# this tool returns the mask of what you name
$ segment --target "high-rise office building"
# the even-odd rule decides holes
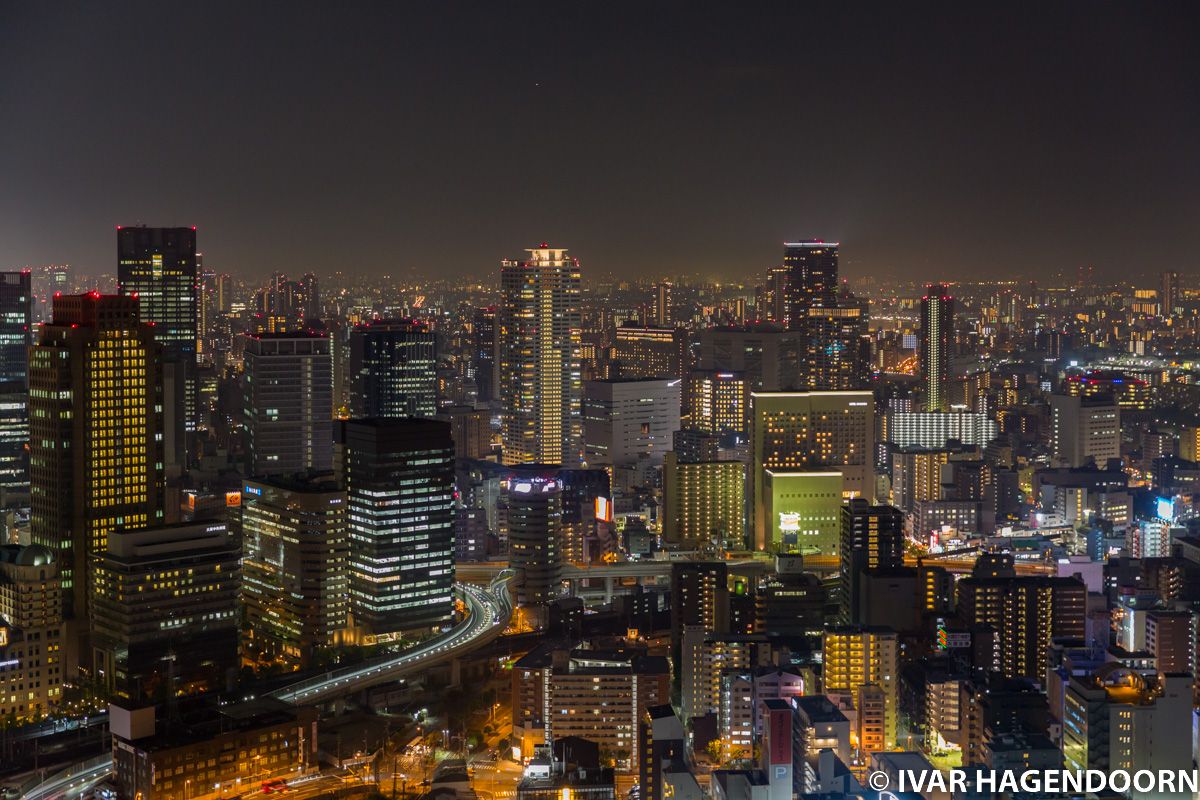
[[[586,462],[591,466],[628,466],[645,462],[656,466],[661,465],[664,454],[672,447],[672,434],[680,428],[681,381],[677,379],[647,378],[643,379],[590,381],[584,383],[583,416],[584,452]]]
[[[482,460],[491,454],[491,438],[490,413],[484,409],[477,409],[470,406],[451,406],[441,410],[437,418],[450,422],[452,437],[457,458]]]
[[[496,334],[497,310],[495,306],[476,308],[473,317],[471,335],[471,349],[472,371],[476,383],[478,400],[488,402],[498,399],[498,340]]]
[[[29,469],[28,350],[32,342],[32,303],[31,272],[0,272],[0,507],[9,507],[18,502],[24,503],[29,492]]]
[[[332,370],[329,339],[323,332],[299,331],[293,333],[263,334],[244,337],[243,399],[246,460],[246,474],[253,477],[327,471],[332,468],[333,415]]]
[[[450,623],[453,615],[454,547],[454,452],[448,422],[420,418],[352,419],[337,424],[338,474],[347,496],[350,549],[350,596],[354,625],[362,630],[368,642],[390,641],[409,633],[426,632]]]
[[[351,414],[355,417],[433,417],[437,412],[436,335],[423,323],[413,320],[377,320],[351,328],[349,337],[350,349]]]
[[[555,468],[526,465],[515,470],[507,482],[503,500],[505,507],[510,566],[517,571],[517,602],[522,605],[543,607],[561,594],[561,576],[564,560],[562,527],[563,505],[563,486]]]
[[[768,515],[767,470],[781,475],[809,471],[820,473],[840,472],[842,476],[844,497],[874,497],[874,400],[872,392],[752,392],[751,461],[751,509],[754,528],[754,545],[758,550],[767,548],[772,522]],[[838,512],[835,508],[831,527],[834,544],[837,540]]]
[[[320,319],[322,315],[322,310],[319,285],[319,280],[316,275],[310,272],[304,274],[298,284],[298,289],[294,303],[296,313],[306,321]]]
[[[921,303],[922,323],[920,338],[920,368],[924,386],[926,411],[948,411],[950,404],[950,361],[954,344],[954,301],[943,284],[929,285]]]
[[[667,452],[663,465],[663,536],[666,541],[698,546],[715,540],[720,546],[738,550],[745,547],[745,465],[738,461],[682,462],[675,452]]]
[[[839,307],[818,307],[809,309],[805,324],[804,348],[801,360],[801,376],[798,388],[814,391],[840,391],[865,389],[869,386],[871,370],[871,345],[868,336],[867,316],[864,306],[859,304],[849,304]]]
[[[64,594],[64,611],[73,641],[69,656],[91,655],[75,637],[84,635],[88,617],[89,567],[92,557],[106,553],[108,537],[118,531],[161,525],[164,513],[164,466],[162,432],[161,346],[156,343],[152,327],[140,321],[138,298],[93,294],[54,297],[52,321],[42,326],[38,341],[30,350],[30,412],[31,540],[56,553]]]
[[[1169,270],[1160,273],[1160,285],[1159,294],[1160,316],[1167,318],[1173,315],[1181,297],[1180,290],[1180,272]]]
[[[239,617],[238,592],[241,581],[240,550],[223,522],[213,521],[116,532],[109,537],[105,551],[96,558],[92,618],[93,662],[97,681],[105,690],[133,703],[164,702],[175,696],[227,690],[239,667],[238,648]]]
[[[662,281],[655,284],[654,290],[653,315],[654,324],[660,326],[672,326],[674,322],[672,315],[672,294],[673,284],[669,281]]]
[[[241,597],[245,615],[244,649],[246,657],[262,662],[278,662],[290,667],[307,668],[321,650],[338,644],[348,625],[349,601],[348,563],[349,551],[346,495],[329,475],[294,478],[247,480],[242,491],[243,576]]]
[[[196,429],[197,420],[196,379],[197,342],[200,334],[198,301],[197,236],[195,227],[154,228],[139,226],[121,226],[117,228],[118,252],[118,286],[120,295],[137,297],[140,302],[141,321],[152,324],[155,340],[162,346],[164,367],[164,456],[167,462],[179,466],[187,465],[187,433]]]
[[[761,324],[741,327],[724,326],[705,329],[699,335],[699,349],[697,369],[737,373],[743,376],[751,391],[779,391],[799,389],[799,375],[803,337],[799,333],[771,325]]]
[[[613,377],[630,379],[641,378],[684,378],[690,363],[688,348],[689,340],[687,329],[654,325],[640,326],[628,321],[615,329],[613,351]]]
[[[745,440],[748,425],[750,388],[743,373],[708,370],[693,370],[688,381],[688,397],[685,405],[688,410],[686,425],[688,429],[711,434],[732,445]]]
[[[510,465],[532,462],[572,465],[582,461],[580,340],[581,326],[579,261],[568,256],[566,249],[544,246],[530,249],[526,261],[507,260],[502,263],[501,276],[502,303],[498,315],[500,397],[503,405],[503,460]]]
[[[837,304],[838,276],[838,242],[801,241],[785,243],[784,265],[788,270],[787,290],[788,298],[788,328],[804,332],[811,308],[834,308]]]
[[[758,315],[760,320],[774,323],[780,326],[787,326],[789,319],[787,308],[788,300],[787,290],[790,268],[786,266],[776,266],[768,269],[764,285],[760,287]]]
[[[864,570],[877,568],[890,569],[903,566],[904,542],[904,516],[900,509],[887,505],[872,505],[864,498],[854,498],[841,508],[841,540],[839,548],[842,593],[841,612],[844,624],[861,622],[858,618],[858,587]]]
[[[1056,465],[1071,467],[1079,467],[1091,461],[1102,470],[1110,459],[1119,459],[1121,454],[1121,414],[1119,405],[1110,397],[1085,397],[1066,395],[1051,395],[1049,399],[1051,412],[1050,448]]]

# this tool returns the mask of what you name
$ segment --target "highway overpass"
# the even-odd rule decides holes
[[[271,696],[295,705],[314,705],[378,685],[393,682],[421,672],[436,664],[464,655],[495,640],[506,628],[513,612],[513,604],[508,585],[513,576],[512,571],[502,570],[484,587],[460,583],[456,585],[456,592],[466,606],[468,612],[462,621],[446,632],[395,655],[374,659],[365,663],[330,671],[271,692]]]

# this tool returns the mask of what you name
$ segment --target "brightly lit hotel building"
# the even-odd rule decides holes
[[[796,472],[842,473],[842,497],[874,497],[874,398],[870,391],[840,392],[755,392],[751,394],[752,421],[750,434],[751,458],[752,513],[755,549],[766,549],[771,544],[767,470],[779,475],[786,473],[794,484]]]
[[[503,409],[503,462],[509,465],[534,462],[572,466],[582,461],[581,375],[580,350],[582,323],[580,305],[581,284],[579,263],[563,249],[543,246],[529,250],[527,260],[504,260],[501,271],[502,302],[498,315],[500,397]]]

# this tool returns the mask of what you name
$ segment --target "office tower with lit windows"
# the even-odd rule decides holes
[[[583,427],[585,460],[591,466],[625,466],[642,464],[661,465],[664,454],[671,448],[673,433],[680,429],[681,380],[677,379],[647,378],[594,381],[584,382]]]
[[[309,668],[318,653],[339,643],[347,628],[349,609],[349,548],[346,494],[329,475],[245,481],[242,493],[243,572],[241,602],[245,614],[244,657],[263,663],[277,663],[300,669]]]
[[[798,388],[814,391],[840,391],[865,389],[869,386],[871,370],[871,343],[868,337],[867,314],[862,304],[847,304],[837,307],[811,307],[804,322],[805,332]]]
[[[751,394],[752,420],[750,436],[751,462],[751,506],[755,549],[766,549],[772,540],[770,532],[782,523],[769,513],[767,470],[779,476],[805,472],[842,474],[844,497],[874,497],[874,398],[870,391],[859,392],[756,392]],[[838,513],[841,503],[837,503],[828,522],[834,547],[838,538]],[[795,478],[780,478],[778,500],[809,499],[782,497],[790,492],[781,489]]]
[[[162,346],[164,368],[164,456],[167,463],[183,467],[187,465],[187,433],[197,428],[196,370],[199,312],[198,298],[197,237],[195,227],[154,228],[139,226],[121,226],[117,228],[119,294],[139,298],[141,320],[152,325],[156,341]]]
[[[243,386],[246,474],[253,477],[327,471],[332,468],[333,415],[332,370],[329,339],[323,332],[299,331],[291,333],[248,335],[243,338],[244,367]]]
[[[737,549],[745,548],[745,465],[738,461],[709,461],[693,462],[681,461],[675,452],[667,452],[663,465],[663,536],[666,541],[695,547],[715,541],[722,547]]]
[[[39,720],[62,702],[64,681],[67,677],[64,662],[64,645],[61,580],[54,551],[39,545],[0,545],[0,718],[20,722]]]
[[[1159,303],[1160,307],[1160,316],[1167,318],[1172,316],[1179,304],[1181,298],[1180,287],[1180,272],[1167,270],[1160,273]]]
[[[693,370],[688,381],[686,406],[688,413],[684,426],[688,429],[711,434],[732,445],[745,440],[748,423],[750,389],[744,373],[709,370]]]
[[[508,541],[510,566],[516,571],[517,603],[523,606],[545,606],[559,597],[562,591],[561,575],[564,562],[563,541],[563,485],[556,468],[530,464],[516,468],[508,479],[503,495],[505,525]]]
[[[501,304],[497,317],[499,348],[499,388],[503,412],[503,461],[510,465],[533,462],[570,466],[582,462],[580,346],[581,342],[580,277],[579,261],[568,256],[566,249],[543,246],[529,250],[527,260],[505,260],[501,270]]]
[[[920,369],[924,387],[926,411],[948,411],[950,404],[950,363],[955,340],[954,333],[954,299],[949,297],[947,286],[936,284],[929,286],[921,302],[921,326],[919,352]]]
[[[893,569],[903,566],[905,523],[903,512],[891,505],[872,505],[864,498],[852,498],[841,510],[840,572],[842,621],[847,624],[860,622],[858,611],[859,602],[858,589],[864,569]]]
[[[322,314],[319,280],[316,275],[310,272],[304,274],[300,281],[296,299],[296,310],[306,321],[320,319]]]
[[[673,326],[674,321],[672,315],[672,294],[673,284],[668,281],[662,281],[655,284],[654,289],[653,310],[653,321],[655,325],[666,327]]]
[[[652,325],[640,326],[627,322],[616,328],[614,332],[612,378],[684,378],[690,365],[688,331],[684,328]]]
[[[899,668],[899,646],[896,632],[888,628],[855,625],[826,628],[823,641],[824,693],[830,696],[841,696],[859,712],[859,749],[867,752],[895,749],[898,707]]]
[[[740,327],[723,326],[706,329],[700,332],[697,370],[738,373],[743,376],[751,391],[779,391],[799,389],[802,336],[794,331],[786,330],[774,325],[761,324]]]
[[[227,273],[223,273],[217,277],[216,286],[216,305],[217,311],[223,314],[227,314],[232,311],[233,301],[233,276]]]
[[[784,266],[788,269],[787,288],[788,329],[805,331],[811,308],[834,308],[837,304],[838,276],[838,242],[800,241],[785,243]]]
[[[494,305],[475,309],[472,322],[471,337],[471,353],[472,371],[476,384],[478,401],[489,402],[498,399],[498,366],[497,309]]]
[[[1112,398],[1103,396],[1087,397],[1067,395],[1049,395],[1051,414],[1050,447],[1055,464],[1059,466],[1080,467],[1090,462],[1102,470],[1110,459],[1119,459],[1121,454],[1121,409]]]
[[[367,642],[392,641],[406,634],[427,632],[452,622],[454,603],[454,452],[448,422],[418,418],[385,418],[342,421],[337,424],[338,477],[347,497],[350,552],[349,560],[350,594],[353,621]]]
[[[1089,398],[1112,398],[1123,410],[1144,411],[1151,407],[1151,385],[1144,380],[1116,370],[1090,370],[1084,373],[1067,376],[1062,386],[1064,393],[1073,396]]]
[[[437,359],[435,333],[424,323],[413,320],[375,320],[352,328],[349,333],[350,357],[349,368],[351,415],[355,417],[433,417],[437,410]]]
[[[29,492],[29,469],[28,350],[32,342],[32,305],[31,272],[27,270],[18,272],[0,272],[0,507],[10,507],[16,503],[25,503]]]
[[[758,294],[758,316],[760,320],[774,323],[780,326],[787,326],[789,319],[787,308],[788,299],[787,290],[790,268],[785,266],[777,266],[768,269],[765,281]]]
[[[108,537],[116,532],[160,525],[164,514],[164,476],[162,430],[161,346],[155,341],[153,328],[140,320],[138,298],[92,294],[54,297],[52,321],[42,326],[37,343],[30,348],[30,405],[31,541],[56,553],[64,594],[64,612],[70,637],[69,668],[75,667],[72,659],[91,655],[81,637],[85,636],[88,618],[91,559],[106,552]]]
[[[241,551],[223,522],[212,521],[114,532],[94,564],[95,584],[91,621],[94,670],[97,681],[107,692],[132,703],[164,702],[177,696],[227,690],[239,670],[238,643],[240,620],[238,593],[241,580]]]

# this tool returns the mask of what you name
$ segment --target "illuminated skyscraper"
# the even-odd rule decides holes
[[[86,628],[91,557],[105,553],[110,533],[156,526],[163,522],[163,474],[161,348],[154,340],[154,329],[140,321],[138,298],[92,294],[54,297],[52,321],[42,327],[38,342],[30,350],[30,404],[31,540],[57,552],[63,584],[65,617],[75,621],[75,634]]]
[[[772,541],[772,531],[780,526],[780,518],[769,519],[769,501],[817,498],[790,497],[784,485],[801,483],[798,473],[811,472],[822,476],[821,483],[827,482],[830,472],[842,473],[844,497],[874,497],[874,399],[871,391],[855,392],[756,392],[751,394],[752,420],[750,435],[752,517],[754,528],[754,547],[764,550]],[[826,520],[833,537],[824,537],[836,550],[839,502],[833,502],[833,520]],[[774,473],[778,491],[770,497],[766,471]]]
[[[686,329],[660,326],[638,326],[628,322],[616,328],[614,340],[613,373],[610,377],[631,378],[684,378],[688,362],[688,333]]]
[[[29,493],[28,347],[31,343],[32,311],[31,272],[0,272],[0,506],[9,506]]]
[[[242,496],[243,559],[242,604],[245,611],[245,635],[243,645],[247,656],[272,658],[302,668],[308,667],[319,650],[332,646],[347,627],[349,607],[348,566],[349,550],[345,495],[330,475],[301,479],[250,480],[244,484]]]
[[[954,340],[953,320],[954,316],[954,301],[944,285],[930,285],[922,301],[922,327],[920,337],[920,365],[925,391],[925,411],[948,411],[950,403],[950,361]]]
[[[806,334],[802,353],[800,386],[811,391],[837,391],[867,389],[870,379],[870,341],[868,337],[867,314],[861,304],[848,304],[840,307],[828,308],[810,308],[806,322]]]
[[[1160,308],[1160,316],[1167,318],[1173,315],[1180,299],[1180,273],[1176,271],[1165,271],[1160,274],[1159,302]]]
[[[672,283],[668,281],[663,281],[655,284],[655,290],[653,308],[654,323],[659,326],[669,326],[673,325],[672,310]]]
[[[436,335],[424,324],[414,320],[377,320],[354,328],[350,332],[351,414],[356,417],[433,417],[437,412]]]
[[[859,623],[858,614],[859,603],[858,588],[864,570],[880,568],[889,569],[903,566],[904,536],[904,514],[900,509],[887,505],[872,505],[864,498],[853,498],[841,510],[841,538],[839,552],[841,567],[841,612],[844,623]]]
[[[502,262],[501,279],[502,303],[498,316],[500,394],[504,413],[502,433],[504,463],[512,465],[533,462],[570,466],[582,462],[580,349],[581,345],[580,270],[578,260],[568,257],[566,249],[543,246],[531,249],[526,261],[507,260]]]
[[[121,226],[117,229],[119,294],[139,298],[141,321],[152,324],[155,339],[163,348],[164,378],[168,383],[164,386],[165,458],[170,463],[184,466],[187,462],[187,432],[196,429],[196,361],[199,317],[196,231],[194,227],[158,228]]]
[[[838,252],[839,244],[835,242],[802,241],[785,243],[784,266],[788,269],[787,290],[788,329],[805,331],[810,308],[836,308],[838,281]]]
[[[390,641],[406,633],[426,632],[451,622],[453,609],[454,553],[454,452],[448,422],[416,418],[348,420],[337,424],[338,475],[347,495],[350,548],[350,596],[354,625],[372,642]]]
[[[244,337],[244,420],[247,475],[253,477],[328,470],[332,468],[333,415],[332,394],[332,365],[329,340],[324,333],[304,331],[292,333],[265,334]]]

